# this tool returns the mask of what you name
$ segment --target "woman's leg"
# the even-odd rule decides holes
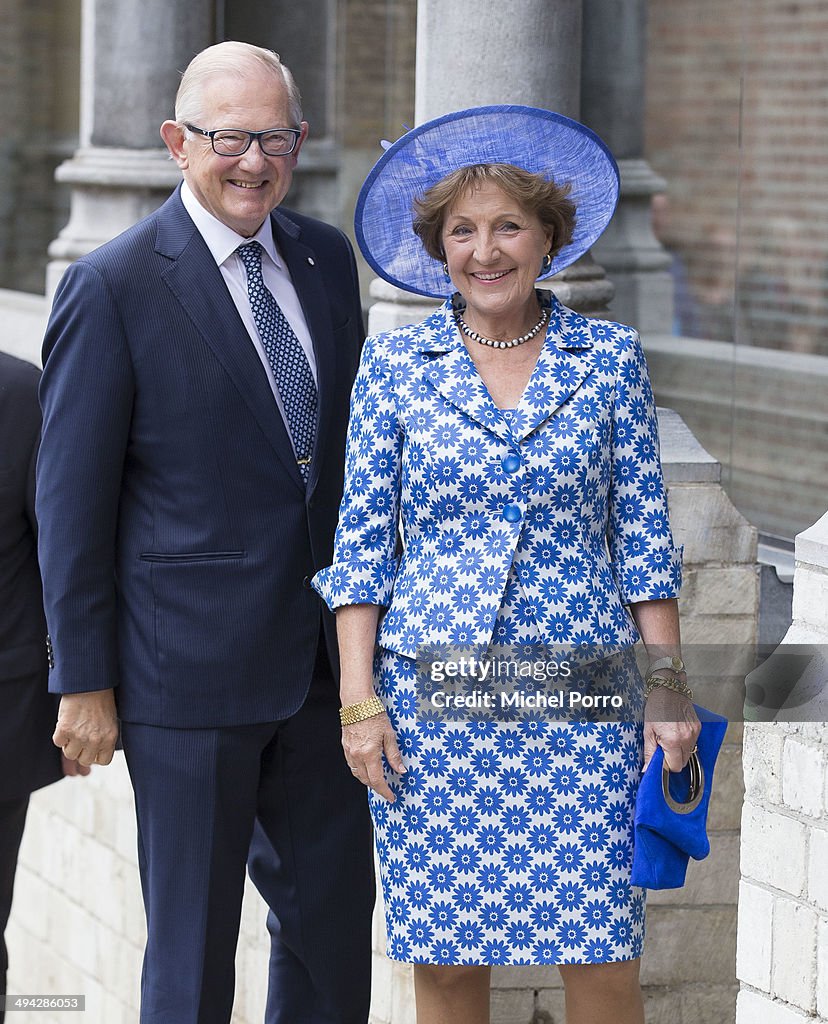
[[[459,966],[414,964],[414,975],[417,1024],[489,1024],[490,1016],[489,1005],[491,968],[487,966]]]
[[[639,982],[640,959],[601,964],[560,965],[559,969],[565,986],[566,1011],[566,1024],[644,1024],[643,1000]]]

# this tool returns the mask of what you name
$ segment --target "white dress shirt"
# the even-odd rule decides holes
[[[318,387],[317,368],[310,332],[288,270],[275,244],[270,217],[266,218],[258,232],[251,238],[242,237],[215,217],[201,205],[185,182],[181,189],[182,202],[213,256],[262,363],[290,438],[290,432],[280,394],[254,319],[249,299],[245,267],[235,250],[241,245],[255,240],[260,243],[264,251],[262,258],[262,272],[264,281],[293,329],[306,356],[314,379]]]

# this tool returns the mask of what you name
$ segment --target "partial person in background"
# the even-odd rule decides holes
[[[48,693],[46,631],[37,556],[37,529],[34,511],[35,466],[40,430],[40,410],[36,393],[41,372],[33,365],[0,352],[0,1024],[4,1019],[2,999],[6,992],[8,957],[4,935],[10,913],[16,868],[31,793],[67,775],[87,775],[90,768],[63,760],[52,740],[58,701]]]
[[[671,260],[669,271],[673,286],[673,320],[672,333],[676,336],[700,338],[697,308],[697,303],[690,286],[685,262],[678,250],[671,234],[672,226],[671,205],[668,193],[661,192],[653,195],[651,201],[651,224],[654,236],[666,250]]]

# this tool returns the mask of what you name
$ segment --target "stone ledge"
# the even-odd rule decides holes
[[[756,560],[757,532],[737,510],[719,484],[711,482],[674,485],[669,488],[668,500],[674,537],[684,545],[684,560],[686,565],[723,566],[741,563],[755,564]]]
[[[702,447],[679,414],[673,410],[659,407],[657,411],[658,417],[661,456],[665,479],[668,484],[694,482],[719,482],[721,477],[721,464]]]
[[[823,569],[828,569],[828,511],[819,520],[810,527],[798,534],[795,540],[795,557],[798,562],[805,563]]]

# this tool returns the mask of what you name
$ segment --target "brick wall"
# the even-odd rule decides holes
[[[828,81],[824,73],[828,49],[828,0],[731,0],[660,0],[650,3],[647,70],[646,154],[655,170],[669,181],[670,221],[661,228],[662,237],[680,257],[688,286],[681,289],[682,334],[828,355],[828,235],[823,229],[828,187],[824,169],[828,148]]]
[[[0,286],[43,293],[45,276],[46,248],[68,218],[68,191],[54,183],[54,169],[77,145],[79,98],[79,44],[80,0],[26,0],[5,0],[0,25],[0,98],[3,104],[0,176],[4,186],[0,195]]]

